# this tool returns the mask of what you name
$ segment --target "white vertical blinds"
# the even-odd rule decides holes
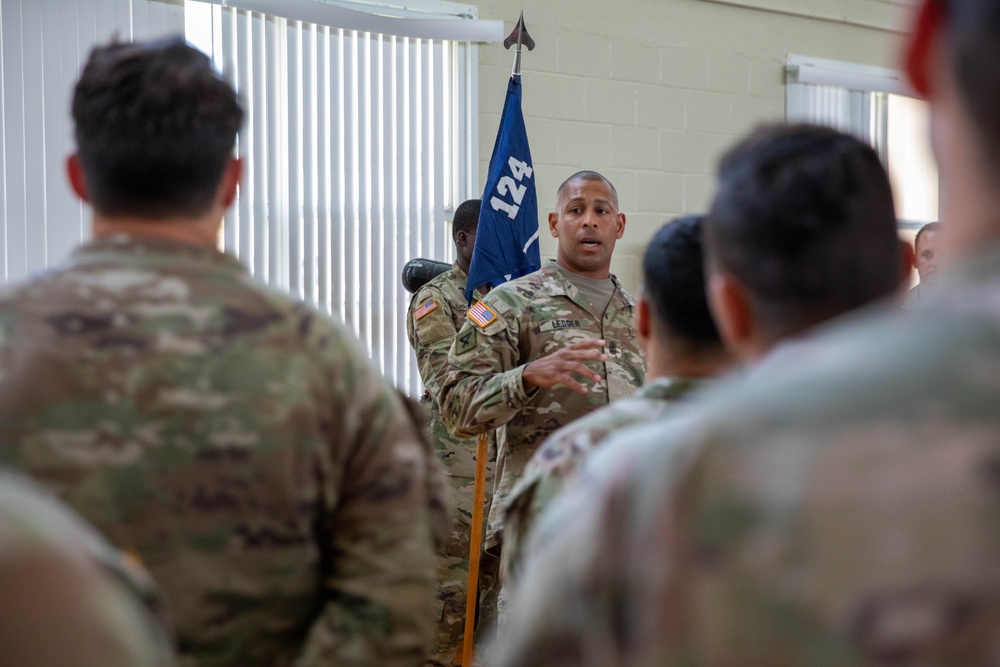
[[[416,396],[421,383],[406,337],[404,319],[409,299],[399,280],[404,262],[418,256],[451,262],[450,213],[464,199],[477,196],[472,173],[476,164],[475,51],[468,43],[426,40],[344,30],[188,0],[186,7],[189,39],[212,56],[235,85],[249,114],[237,148],[248,164],[238,199],[226,220],[224,245],[243,259],[260,278],[297,295],[342,320],[357,333],[384,374],[401,389]]]
[[[887,106],[888,94],[884,93],[852,90],[832,86],[796,83],[788,83],[786,119],[790,122],[808,122],[831,127],[853,135],[871,144],[885,163],[887,156]]]
[[[871,144],[879,154],[883,163],[887,162],[888,93],[906,90],[906,84],[899,73],[889,69],[790,55],[787,60],[786,118],[790,122],[807,122],[832,127],[855,136]]]
[[[84,207],[72,194],[64,174],[65,157],[73,150],[70,105],[72,87],[91,48],[117,34],[123,41],[184,32],[183,9],[180,5],[144,0],[0,0],[0,282],[16,281],[65,257],[89,233],[89,217]]]

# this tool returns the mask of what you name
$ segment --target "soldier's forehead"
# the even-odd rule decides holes
[[[560,206],[579,201],[584,202],[590,200],[596,203],[605,203],[610,204],[617,208],[618,202],[615,191],[606,181],[599,179],[588,179],[578,178],[570,181],[559,191],[557,199]]]

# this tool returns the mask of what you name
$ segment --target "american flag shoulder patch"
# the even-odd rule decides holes
[[[437,305],[433,298],[431,298],[422,303],[414,312],[414,320],[418,321],[428,314],[436,309]]]
[[[467,317],[481,328],[483,328],[495,321],[497,317],[496,313],[481,301],[477,301],[467,312]]]

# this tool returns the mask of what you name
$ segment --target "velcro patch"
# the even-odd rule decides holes
[[[467,317],[481,328],[484,328],[493,322],[497,319],[497,314],[481,301],[477,301],[467,312]]]
[[[475,330],[470,329],[458,335],[456,342],[456,354],[460,355],[468,352],[476,348],[477,342],[477,338]]]
[[[428,314],[436,309],[437,305],[434,299],[429,299],[414,311],[414,320],[418,321]]]

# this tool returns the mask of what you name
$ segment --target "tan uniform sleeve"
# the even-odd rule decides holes
[[[483,328],[468,319],[455,338],[449,356],[449,371],[439,398],[442,419],[450,431],[457,437],[467,438],[496,429],[511,420],[531,398],[523,387],[523,367],[529,360],[521,360],[516,320],[498,316],[496,320]]]
[[[407,324],[410,341],[416,355],[420,377],[431,397],[436,401],[440,392],[440,388],[449,370],[448,356],[456,334],[453,316],[450,306],[440,293],[426,287],[419,289],[414,296],[409,310]],[[417,308],[431,300],[434,304],[433,308],[418,318],[416,314]]]

